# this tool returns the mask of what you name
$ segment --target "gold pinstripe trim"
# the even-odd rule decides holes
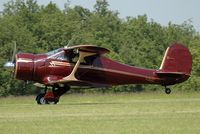
[[[51,61],[49,66],[51,67],[52,66],[71,66],[71,63],[59,61]]]
[[[104,68],[95,67],[86,65],[80,65],[79,68],[88,69],[96,70],[101,71],[109,72],[121,74],[126,75],[140,77],[148,79],[158,80],[160,78],[156,78],[154,77],[148,76],[137,74],[135,74],[127,72],[116,70]],[[59,66],[55,66],[50,65],[49,67],[53,67],[64,66],[73,67],[75,64],[64,62],[61,64],[59,62],[59,65],[57,64],[55,64]]]
[[[25,62],[26,63],[33,62],[33,60],[28,58],[19,58],[15,60],[18,62]]]
[[[137,74],[135,74],[127,72],[116,70],[103,68],[93,67],[92,66],[88,67],[84,66],[80,66],[80,68],[83,68],[96,70],[108,72],[116,73],[126,75],[140,77],[148,79],[154,79],[155,80],[159,78],[157,78],[148,76]]]

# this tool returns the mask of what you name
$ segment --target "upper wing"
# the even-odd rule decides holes
[[[76,50],[90,53],[103,54],[111,52],[107,49],[102,47],[91,45],[76,45],[78,46],[65,47],[64,50],[67,51],[71,51]]]

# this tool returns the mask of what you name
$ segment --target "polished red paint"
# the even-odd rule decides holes
[[[29,80],[33,80],[34,66],[34,55],[32,54],[17,54],[16,57],[15,75],[16,78],[18,79]]]
[[[70,85],[83,86],[90,86],[97,87],[117,85],[130,84],[150,84],[171,85],[182,82],[186,80],[190,77],[191,73],[192,65],[192,57],[188,49],[184,46],[180,44],[173,44],[167,51],[160,69],[147,69],[131,66],[117,62],[105,57],[100,54],[93,57],[92,62],[87,62],[90,64],[81,63],[76,73],[76,78],[81,81],[75,82],[71,81],[64,84]],[[61,59],[59,58],[68,55],[68,51],[62,48],[57,52],[50,55],[44,54],[40,55],[26,54],[16,54],[16,64],[15,75],[17,79],[33,81],[41,83],[41,84],[50,85],[52,81],[57,81],[69,75],[72,71],[75,63],[65,59]],[[81,51],[88,51],[90,50],[84,49]],[[95,50],[95,52],[99,50]]]

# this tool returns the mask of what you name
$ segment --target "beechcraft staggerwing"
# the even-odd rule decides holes
[[[190,52],[188,48],[181,44],[175,43],[168,47],[166,51],[160,67],[159,69],[146,69],[128,65],[117,62],[105,57],[105,54],[110,52],[108,49],[92,45],[80,45],[69,47],[65,47],[43,54],[36,54],[22,53],[16,54],[14,62],[6,62],[5,67],[14,69],[14,75],[16,79],[28,81],[33,81],[37,83],[43,84],[45,87],[45,92],[39,94],[36,98],[37,104],[49,104],[51,103],[56,104],[59,100],[60,96],[69,90],[71,86],[104,87],[109,87],[114,85],[135,84],[158,84],[164,86],[166,94],[170,94],[171,90],[166,86],[172,85],[186,81],[190,77],[192,68],[192,57]],[[47,87],[52,87],[52,90],[47,90]]]

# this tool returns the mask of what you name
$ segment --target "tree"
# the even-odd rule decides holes
[[[97,0],[95,6],[94,4],[95,12],[101,16],[103,16],[108,15],[106,14],[110,12],[108,9],[109,4],[107,4],[109,3],[105,0]]]

